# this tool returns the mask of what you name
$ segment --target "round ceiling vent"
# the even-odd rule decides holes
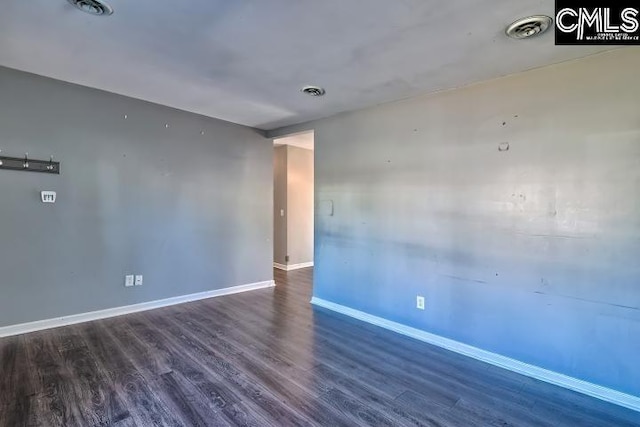
[[[113,14],[113,8],[106,3],[100,0],[69,0],[67,1],[78,9],[89,14],[99,16],[107,16]]]
[[[311,96],[318,97],[325,95],[326,93],[325,89],[315,86],[305,86],[301,91],[306,94]]]
[[[506,34],[510,37],[516,39],[523,39],[535,36],[544,33],[551,25],[552,21],[550,17],[542,15],[537,15],[517,20],[507,27]]]

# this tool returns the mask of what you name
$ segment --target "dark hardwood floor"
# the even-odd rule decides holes
[[[232,425],[265,426],[313,425],[336,426],[372,425],[483,426],[606,426],[640,425],[640,414],[488,365],[345,317],[310,307],[312,269],[286,273],[276,270],[277,287],[20,336],[0,339],[0,426],[225,426]]]

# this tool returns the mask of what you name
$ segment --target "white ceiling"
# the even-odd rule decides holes
[[[422,93],[446,89],[587,55],[605,49],[597,47],[555,47],[552,32],[535,39],[516,41],[504,37],[504,27],[516,19],[533,13],[553,16],[554,0],[515,1],[510,0],[109,0],[116,12],[111,17],[95,17],[76,10],[64,0],[3,0],[0,18],[0,65],[6,66],[158,103],[263,129],[271,129]],[[322,98],[312,98],[299,93],[300,88],[308,84],[324,85],[328,94]]]
[[[282,138],[274,139],[274,145],[288,145],[306,149],[310,150],[314,150],[314,131],[308,131],[288,136]]]

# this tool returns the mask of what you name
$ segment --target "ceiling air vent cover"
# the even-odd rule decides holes
[[[113,10],[111,6],[104,2],[100,0],[69,0],[67,1],[78,9],[84,12],[88,13],[92,15],[103,16],[107,16],[112,14]]]
[[[542,15],[537,15],[517,20],[506,28],[506,34],[510,37],[516,39],[523,39],[535,36],[544,33],[550,26],[552,21],[550,17]]]
[[[315,86],[307,86],[302,89],[302,92],[306,94],[311,96],[318,97],[325,95],[326,91],[323,88]]]

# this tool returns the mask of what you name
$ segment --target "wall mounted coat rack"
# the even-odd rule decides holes
[[[28,158],[28,154],[25,154],[24,158],[8,157],[0,155],[0,170],[15,170],[56,174],[60,174],[60,162],[53,161],[53,157],[48,160],[37,160]]]

